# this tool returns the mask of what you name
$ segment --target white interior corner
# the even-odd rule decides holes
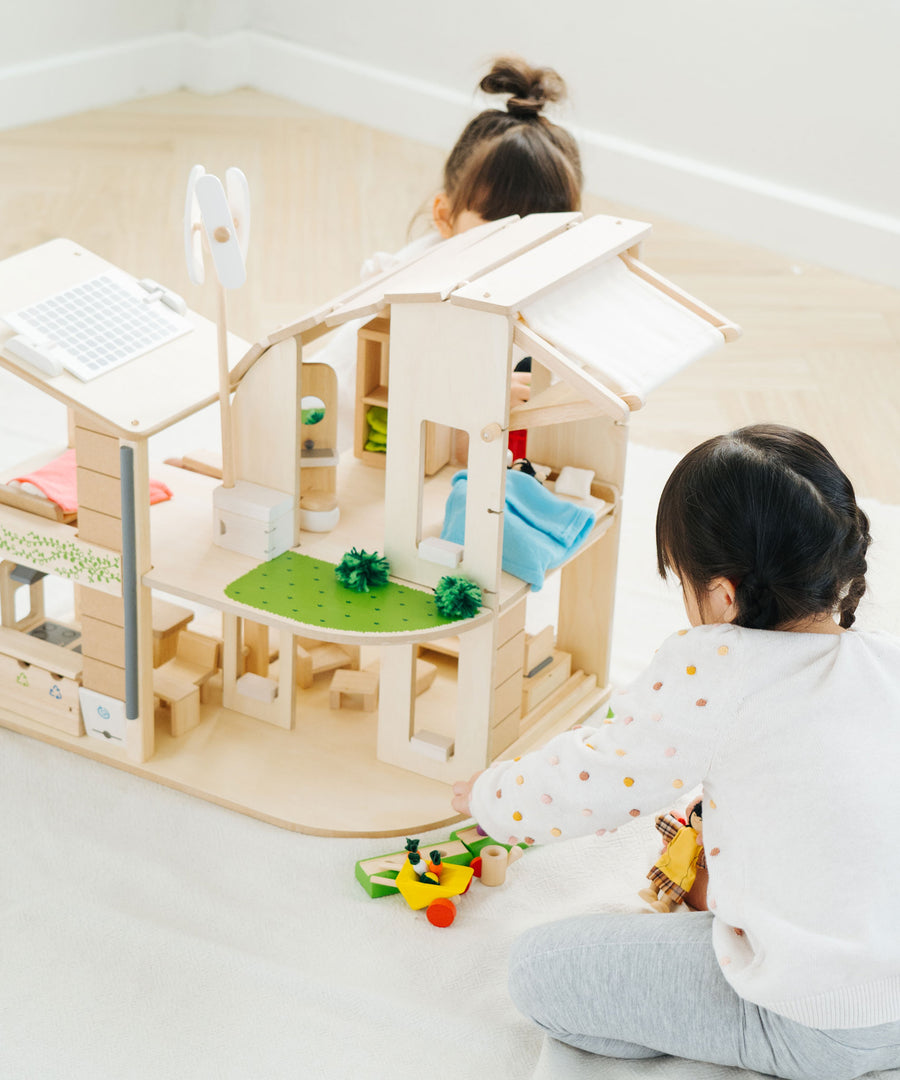
[[[438,15],[397,0],[396,24],[410,17],[401,36],[393,19],[378,18],[358,0],[334,12],[272,1],[252,7],[242,0],[205,5],[195,0],[169,0],[150,11],[117,10],[112,18],[100,11],[100,0],[80,5],[77,25],[44,10],[54,5],[45,0],[17,13],[6,31],[6,60],[0,62],[0,127],[12,127],[182,88],[208,94],[249,87],[419,141],[446,147],[478,104],[470,91],[484,64],[460,63],[459,56],[513,51],[554,64],[567,78],[575,102],[562,120],[578,135],[590,193],[773,250],[793,260],[819,264],[885,284],[900,285],[900,198],[889,180],[900,168],[899,144],[884,135],[886,102],[896,99],[896,65],[880,52],[900,34],[900,9],[881,12],[888,24],[877,31],[863,19],[849,20],[837,0],[829,0],[832,20],[806,0],[786,10],[740,2],[728,8],[735,30],[698,21],[697,12],[666,30],[671,14],[659,0],[651,0],[651,11],[619,13],[617,27],[623,55],[604,47],[598,13],[570,2],[562,21],[581,22],[582,37],[562,33],[550,44],[532,28],[509,29],[494,11],[476,13],[484,42],[457,52],[459,30],[438,24]],[[653,16],[659,24],[657,38],[672,34],[671,52],[641,56],[645,35],[642,21]],[[764,47],[767,70],[759,68]]]

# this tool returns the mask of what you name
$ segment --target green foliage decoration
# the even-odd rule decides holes
[[[440,614],[449,619],[459,619],[470,618],[478,613],[482,602],[482,590],[476,583],[462,576],[447,575],[440,579],[435,589],[435,601]]]
[[[368,553],[364,550],[358,550],[354,547],[344,555],[341,561],[335,568],[335,575],[342,586],[357,592],[368,592],[370,588],[387,585],[390,568],[388,560],[377,552]]]

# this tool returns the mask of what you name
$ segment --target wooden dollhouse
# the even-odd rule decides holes
[[[91,382],[43,374],[19,358],[0,353],[2,366],[66,405],[77,474],[77,518],[8,483],[0,484],[0,724],[289,828],[332,835],[394,835],[448,823],[448,786],[499,757],[520,754],[599,708],[609,693],[608,670],[628,417],[658,380],[738,334],[735,326],[645,267],[638,256],[649,225],[617,218],[539,214],[489,223],[439,244],[249,346],[228,336],[234,476],[248,497],[213,515],[216,464],[186,456],[180,467],[151,459],[152,437],[217,401],[215,327],[189,311],[193,332]],[[504,569],[504,524],[509,515],[507,434],[522,429],[549,496],[582,507],[591,525],[561,566],[557,629],[525,630],[529,583]],[[108,264],[69,241],[57,240],[0,263],[0,299],[9,310],[102,272]],[[360,320],[356,388],[357,430],[354,454],[336,455],[336,378],[310,347],[349,320]],[[381,551],[391,563],[391,583],[383,595],[341,594],[332,568],[350,548]],[[74,640],[55,644],[32,632],[44,623],[40,575],[64,577],[76,584],[72,617],[53,624],[74,632]],[[433,587],[446,574],[460,574],[482,587],[482,606],[475,616],[454,622],[434,615]],[[452,479],[465,464],[464,530],[454,542],[441,537]],[[527,404],[511,409],[509,387],[514,355],[532,357],[532,394]],[[367,416],[375,405],[386,428],[385,452],[365,449]],[[166,484],[173,497],[150,506],[150,476]],[[35,467],[1,462],[3,481]],[[468,437],[467,461],[454,461],[460,431]]]

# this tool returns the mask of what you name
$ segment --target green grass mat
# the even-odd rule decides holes
[[[363,593],[353,592],[340,585],[335,576],[335,564],[289,551],[243,575],[225,588],[225,594],[230,598],[252,607],[314,626],[365,633],[405,632],[431,628],[459,621],[446,618],[439,613],[431,593],[390,582]]]

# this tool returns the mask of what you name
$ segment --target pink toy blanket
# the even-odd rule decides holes
[[[28,483],[39,489],[48,499],[60,506],[65,513],[74,513],[78,511],[75,449],[67,449],[64,453],[52,461],[27,475],[14,478],[15,483]],[[164,483],[151,479],[149,483],[151,505],[170,499],[173,493]]]

